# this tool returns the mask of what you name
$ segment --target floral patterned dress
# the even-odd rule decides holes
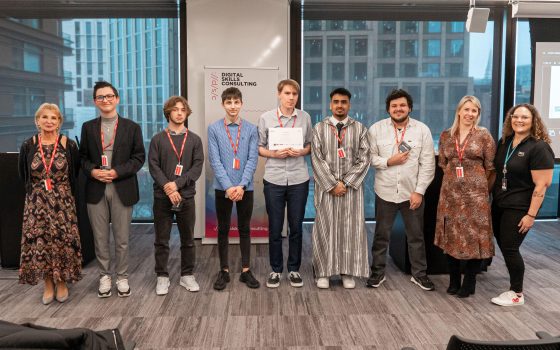
[[[495,252],[491,219],[491,213],[486,172],[494,169],[493,161],[496,148],[495,142],[489,132],[485,129],[473,129],[467,139],[462,162],[464,177],[459,179],[456,174],[456,169],[459,165],[459,159],[454,137],[452,137],[449,130],[444,131],[440,136],[438,165],[443,169],[444,173],[438,206],[434,244],[442,249],[446,253],[457,259],[465,260],[470,259],[483,259],[492,257]],[[464,143],[459,145],[459,149],[463,149]]]
[[[80,238],[78,229],[75,200],[72,194],[67,160],[65,152],[59,144],[51,170],[53,190],[47,191],[44,186],[45,171],[39,150],[34,154],[29,171],[32,190],[26,195],[24,208],[19,277],[20,282],[34,285],[48,277],[52,277],[55,282],[61,281],[72,282],[81,280],[81,270],[82,260]],[[43,145],[46,162],[48,165],[53,154],[54,145]]]

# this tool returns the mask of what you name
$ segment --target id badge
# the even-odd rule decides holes
[[[233,169],[238,170],[240,169],[240,160],[236,158],[234,158],[233,161]]]
[[[462,166],[457,166],[456,169],[456,174],[457,178],[463,178],[464,176],[464,170]]]
[[[502,178],[502,182],[501,187],[503,191],[507,191],[507,180],[504,176],[504,178]]]
[[[51,191],[52,189],[52,182],[50,178],[44,180],[44,186],[46,191]]]
[[[182,175],[183,167],[181,164],[177,164],[175,169],[175,173],[173,173],[177,176],[181,176]]]
[[[108,169],[109,167],[108,162],[108,158],[104,153],[101,157],[101,168],[104,169]]]
[[[339,158],[346,158],[346,155],[344,149],[341,147],[337,149],[337,153]]]

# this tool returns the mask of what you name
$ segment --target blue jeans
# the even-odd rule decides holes
[[[288,271],[299,271],[301,263],[302,243],[302,225],[304,217],[309,185],[309,180],[301,184],[285,186],[275,185],[263,179],[266,206],[269,222],[269,252],[270,264],[273,271],[279,273],[283,272],[282,232],[284,221],[285,208],[287,203],[287,213],[289,232],[289,249],[287,265]]]

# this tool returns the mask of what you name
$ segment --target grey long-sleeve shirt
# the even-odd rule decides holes
[[[194,197],[196,192],[195,187],[195,183],[201,175],[204,159],[203,146],[200,137],[193,132],[189,130],[180,163],[183,167],[182,176],[175,176],[175,169],[178,163],[177,157],[169,141],[166,131],[162,131],[154,136],[150,143],[148,157],[149,171],[154,180],[154,197],[159,198],[167,198],[162,186],[173,180],[176,184],[183,199]],[[181,147],[186,129],[182,132],[177,134],[171,132],[171,137],[175,146],[177,153],[181,153]]]

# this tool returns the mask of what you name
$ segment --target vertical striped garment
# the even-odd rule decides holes
[[[364,197],[362,184],[369,167],[369,146],[367,130],[361,123],[350,118],[342,130],[346,130],[341,145],[346,154],[346,158],[339,158],[337,151],[338,147],[338,141],[336,135],[336,128],[329,119],[325,119],[314,126],[313,133],[312,150],[311,154],[315,185],[314,192],[314,202],[316,210],[316,218],[312,234],[313,256],[313,264],[316,277],[329,277],[334,275],[343,274],[367,277],[369,272],[368,259],[367,232],[365,227],[364,206]],[[347,193],[341,197],[336,197],[329,193],[336,185],[339,180],[347,185]]]

